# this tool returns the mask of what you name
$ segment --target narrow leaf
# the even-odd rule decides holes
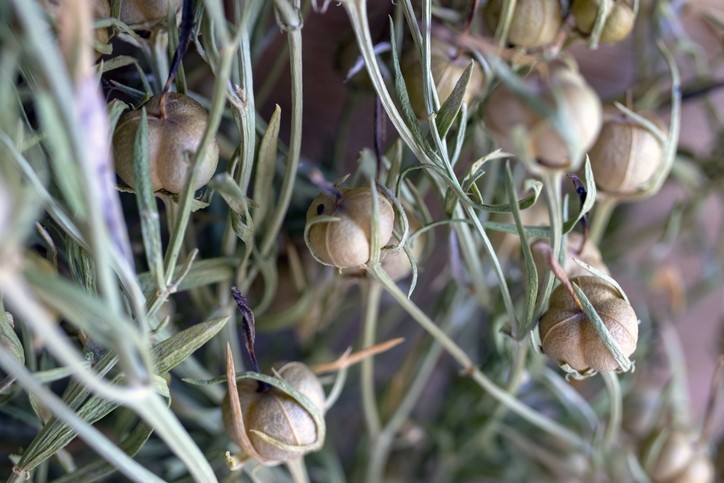
[[[281,109],[277,104],[268,125],[259,147],[259,151],[255,167],[254,198],[258,206],[254,211],[253,216],[253,220],[254,226],[260,226],[266,215],[270,212],[272,200],[273,181],[275,173],[281,116]]]
[[[452,92],[440,108],[437,114],[436,122],[440,138],[444,139],[452,125],[460,110],[466,89],[470,79],[474,65],[473,61],[471,61],[457,82]]]
[[[137,206],[140,214],[143,243],[149,268],[157,290],[163,291],[165,284],[165,277],[163,263],[163,255],[161,241],[161,234],[158,211],[151,183],[151,174],[148,147],[148,122],[146,109],[142,108],[140,121],[135,135],[134,146],[134,162],[133,167]]]

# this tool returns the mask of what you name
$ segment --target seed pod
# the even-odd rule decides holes
[[[433,36],[430,43],[430,54],[431,72],[441,106],[451,94],[460,78],[471,61],[471,57],[455,46]],[[410,50],[403,60],[402,67],[410,102],[417,117],[421,119],[427,117],[424,98],[422,64],[416,51]],[[480,67],[477,63],[473,66],[470,78],[463,96],[463,100],[469,107],[483,89],[485,79]]]
[[[335,221],[316,223],[309,228],[308,237],[308,245],[313,255],[322,263],[340,268],[357,267],[366,263],[370,257],[373,206],[372,193],[368,187],[350,189],[338,188],[340,195],[336,200],[326,193],[322,193],[313,200],[307,212],[307,222],[318,215],[327,215],[340,218]],[[392,206],[385,196],[378,194],[378,238],[380,247],[392,236],[394,214]]]
[[[600,101],[596,93],[576,70],[561,63],[550,64],[548,75],[543,77],[538,70],[523,80],[529,93],[552,110],[565,123],[565,127],[577,144],[578,152],[571,153],[562,135],[554,125],[553,120],[542,116],[525,100],[503,83],[499,84],[491,93],[486,104],[484,118],[490,134],[501,148],[510,152],[516,152],[511,133],[515,127],[523,127],[527,133],[525,148],[533,159],[537,159],[543,166],[572,171],[576,170],[582,161],[583,154],[594,142],[600,130],[602,119],[602,109]]]
[[[121,3],[120,20],[130,26],[140,29],[149,30],[165,20],[169,11],[178,12],[183,4],[183,0],[125,0]]]
[[[714,465],[706,453],[705,449],[699,440],[699,435],[689,429],[671,429],[655,434],[649,441],[644,454],[645,469],[655,483],[710,483],[714,481]]]
[[[200,143],[208,122],[207,112],[198,102],[185,95],[171,92],[163,96],[158,95],[151,98],[145,106],[148,118],[148,157],[153,191],[165,190],[171,193],[180,193],[191,170],[190,160]],[[116,172],[122,180],[130,186],[134,187],[134,176],[133,171],[135,135],[141,118],[141,109],[123,114],[120,118],[113,137],[113,148]],[[198,161],[201,165],[193,189],[196,190],[208,183],[215,171],[218,160],[218,146],[215,141],[208,146],[204,158]],[[164,102],[163,111],[160,102]]]
[[[245,435],[236,434],[228,393],[222,402],[222,414],[224,425],[230,432],[230,437],[246,452],[261,463],[267,465],[273,465],[299,457],[322,446],[324,442],[319,440],[320,434],[324,434],[324,428],[318,428],[313,417],[298,400],[276,387],[269,387],[260,392],[258,382],[253,379],[242,379],[237,384]],[[305,365],[299,362],[290,362],[282,365],[277,370],[278,375],[299,392],[308,398],[322,415],[325,405],[325,395],[320,382],[313,372]]]
[[[663,146],[651,132],[615,108],[607,107],[604,112],[604,122],[597,140],[588,153],[597,187],[606,194],[619,195],[628,195],[642,189],[659,170],[664,160]],[[665,124],[656,115],[649,113],[639,113],[665,132]]]
[[[559,285],[551,295],[549,308],[540,321],[540,335],[543,353],[560,363],[565,363],[577,371],[584,372],[590,369],[601,372],[618,370],[619,365],[601,339],[593,324],[575,302],[573,298],[563,285]],[[597,277],[583,276],[570,281],[579,286],[589,300],[626,357],[630,356],[635,351],[638,335],[638,323],[635,312],[629,303],[623,299],[615,288]]]
[[[618,0],[614,0],[600,36],[600,41],[605,42],[618,42],[626,38],[632,31],[635,19],[633,9],[624,1]],[[600,4],[600,0],[574,0],[572,7],[578,29],[585,34],[589,34],[592,32]]]
[[[563,21],[559,0],[517,0],[509,28],[507,41],[517,46],[529,48],[543,47],[553,42],[562,25]],[[503,0],[490,0],[485,7],[484,14],[485,23],[490,31],[494,33],[498,26],[502,12]]]

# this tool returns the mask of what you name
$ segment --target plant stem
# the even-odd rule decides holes
[[[600,245],[607,226],[614,210],[618,203],[618,201],[612,198],[605,198],[598,201],[596,210],[593,217],[589,237],[590,241],[597,246]]]
[[[383,285],[388,292],[449,354],[462,366],[464,373],[468,375],[490,395],[504,404],[512,411],[535,426],[553,435],[561,440],[575,447],[588,449],[590,445],[576,434],[547,417],[531,409],[506,392],[495,384],[476,367],[464,351],[448,336],[415,304],[405,295],[381,268],[374,266],[368,268],[368,272]]]
[[[374,377],[374,357],[368,357],[361,362],[361,382],[362,404],[367,429],[373,448],[380,435],[381,423],[376,401],[376,395]],[[380,300],[383,288],[376,280],[372,279],[363,285],[364,315],[363,326],[362,349],[375,345],[377,323],[379,312]]]
[[[562,174],[558,171],[551,172],[547,171],[542,175],[548,208],[550,223],[550,233],[552,250],[557,261],[561,262],[562,250],[562,233],[563,225],[561,199],[562,195],[561,186],[561,178]],[[534,313],[536,319],[541,316],[546,306],[547,306],[554,282],[554,276],[552,270],[547,270],[541,284],[541,288]]]
[[[622,396],[621,389],[617,374],[614,372],[602,372],[601,375],[605,383],[609,396],[609,400],[610,408],[608,424],[605,430],[604,439],[604,450],[609,450],[618,438],[621,423],[622,413]]]
[[[309,483],[309,479],[307,470],[304,461],[303,457],[299,457],[286,462],[286,466],[290,473],[294,483]]]

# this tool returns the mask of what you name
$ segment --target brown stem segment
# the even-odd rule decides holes
[[[182,58],[188,47],[193,27],[193,10],[194,0],[183,0],[181,26],[179,34],[179,42],[173,57],[169,71],[169,75],[163,88],[162,94],[167,93],[176,76]]]
[[[233,286],[231,290],[232,295],[242,316],[242,326],[245,342],[245,346],[251,362],[252,370],[258,373],[261,373],[255,352],[255,320],[253,312],[250,307],[247,298],[243,296],[237,287]],[[259,385],[258,392],[262,392],[269,387],[266,383],[259,381]]]

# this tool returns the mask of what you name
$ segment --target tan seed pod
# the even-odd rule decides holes
[[[308,246],[313,255],[322,263],[340,268],[358,267],[366,263],[370,257],[373,204],[372,193],[369,187],[350,189],[338,188],[340,195],[337,200],[325,193],[320,194],[312,202],[307,212],[307,221],[319,215],[327,215],[340,218],[336,221],[316,223],[309,228]],[[393,235],[394,212],[391,204],[383,194],[378,194],[378,236],[380,248]]]
[[[553,42],[563,23],[563,17],[559,0],[517,0],[510,25],[507,40],[518,47],[535,48],[549,45]],[[489,30],[494,33],[498,26],[502,12],[503,0],[490,0],[487,4],[484,11],[484,19]]]
[[[625,1],[618,0],[614,0],[600,36],[600,41],[605,42],[618,42],[626,38],[633,29],[635,18],[633,10]],[[574,0],[572,7],[578,29],[585,34],[590,34],[593,29],[600,3],[600,0]]]
[[[643,188],[659,170],[664,160],[664,147],[652,133],[614,107],[607,107],[604,112],[604,122],[597,140],[588,153],[597,187],[604,193],[614,195],[630,195]],[[662,120],[652,113],[638,113],[665,132],[666,128]]]
[[[484,119],[489,133],[501,148],[510,152],[515,152],[515,145],[511,133],[513,129],[523,127],[527,133],[525,148],[532,157],[546,167],[558,169],[575,170],[580,165],[584,153],[594,142],[600,130],[602,121],[602,109],[600,101],[596,93],[576,70],[561,63],[549,65],[548,74],[543,76],[538,70],[523,80],[530,94],[544,103],[565,122],[565,127],[577,143],[580,152],[570,153],[562,134],[554,125],[553,120],[542,116],[521,97],[502,82],[491,92],[485,107]]]
[[[576,371],[583,372],[592,369],[600,372],[616,370],[620,367],[601,339],[593,324],[575,302],[573,298],[563,285],[559,285],[551,294],[549,308],[541,319],[539,327],[543,353],[558,362],[567,364]],[[629,357],[636,348],[638,336],[638,321],[631,305],[623,299],[616,289],[599,278],[590,276],[576,277],[571,282],[579,286],[591,303],[625,356]]]
[[[200,104],[186,95],[171,92],[163,96],[164,106],[163,113],[161,108],[162,96],[158,95],[151,98],[144,106],[147,112],[148,126],[148,153],[152,187],[153,191],[165,190],[171,193],[180,193],[191,170],[190,160],[200,143],[208,122],[208,114]],[[113,150],[116,171],[120,178],[130,186],[134,187],[134,176],[133,171],[135,135],[141,118],[141,109],[126,113],[120,118],[113,137]],[[215,141],[208,146],[204,158],[198,161],[202,164],[192,189],[196,190],[208,183],[216,169],[219,153],[218,146]]]
[[[169,10],[177,13],[183,4],[183,0],[124,0],[121,4],[120,20],[130,26],[140,29],[151,29],[160,23],[166,20]]]
[[[430,43],[430,59],[432,76],[434,81],[440,104],[442,105],[452,93],[458,81],[470,63],[472,58],[457,47],[433,36]],[[424,98],[422,63],[416,51],[411,50],[406,55],[402,62],[403,75],[405,79],[410,103],[417,117],[421,119],[427,117]],[[463,96],[463,100],[469,107],[480,94],[484,86],[485,78],[482,70],[476,62],[472,69],[470,78]]]
[[[714,467],[704,448],[699,441],[699,435],[690,429],[668,429],[653,436],[644,450],[645,469],[655,483],[710,483],[714,481]]]
[[[224,425],[230,432],[230,437],[251,457],[266,465],[273,465],[293,459],[306,454],[312,448],[320,448],[324,442],[319,440],[320,430],[315,423],[314,419],[301,403],[288,394],[275,387],[270,387],[260,392],[258,382],[252,379],[243,379],[237,383],[237,388],[246,435],[236,434],[229,397],[227,393],[222,403],[222,414]],[[298,361],[282,364],[277,370],[278,375],[312,402],[322,415],[325,407],[325,396],[321,383],[308,366]]]

